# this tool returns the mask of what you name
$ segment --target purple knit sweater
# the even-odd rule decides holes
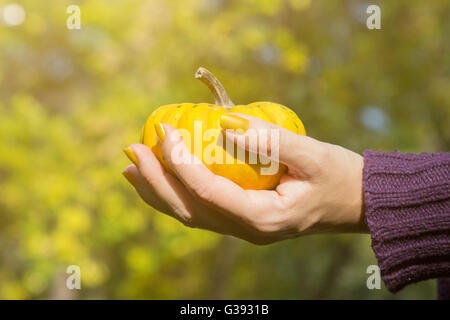
[[[366,150],[364,156],[363,187],[364,191],[365,213],[372,240],[372,247],[378,260],[382,277],[388,289],[393,292],[397,292],[405,286],[412,283],[433,278],[441,278],[438,283],[439,299],[450,299],[450,278],[444,279],[450,276],[450,153],[426,153],[418,154],[394,152],[390,153],[386,152]]]

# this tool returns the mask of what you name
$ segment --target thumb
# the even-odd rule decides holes
[[[226,137],[238,146],[251,152],[284,164],[291,168],[299,170],[308,175],[314,163],[318,163],[314,156],[323,149],[323,143],[312,138],[298,134],[259,118],[237,113],[227,113],[222,116],[220,124],[225,131]]]

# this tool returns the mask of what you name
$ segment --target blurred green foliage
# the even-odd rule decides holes
[[[256,0],[176,0],[0,1],[0,7],[13,2],[21,5],[27,13],[24,22],[16,27],[0,24],[0,298],[301,298],[388,298],[435,298],[435,280],[410,286],[395,296],[385,290],[368,290],[366,268],[376,263],[368,235],[344,235],[312,236],[261,247],[205,231],[189,229],[146,206],[120,174],[128,162],[121,149],[138,140],[141,126],[153,109],[167,103],[213,101],[207,89],[192,77],[198,66],[207,67],[221,79],[235,102],[246,103],[261,100],[278,102],[293,108],[304,122],[308,135],[361,152],[366,148],[408,151],[448,151],[450,144],[449,1],[371,1],[382,9],[382,30],[368,30],[365,24],[367,3],[363,1]],[[73,264],[81,266],[82,289],[70,291],[65,288],[66,267]],[[66,7],[71,4],[81,5],[82,30],[68,30]]]

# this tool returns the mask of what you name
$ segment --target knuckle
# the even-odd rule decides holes
[[[183,210],[181,210],[176,207],[172,206],[172,212],[174,217],[181,222],[184,226],[192,228],[196,228],[197,227],[193,217],[192,215],[188,213]]]
[[[252,224],[254,228],[259,234],[264,235],[273,235],[278,233],[282,228],[283,220],[279,218],[282,216],[280,215],[272,213],[270,214],[266,214],[255,219]]]
[[[182,216],[180,216],[180,221],[182,222],[184,226],[191,228],[197,228],[197,226],[193,219],[191,217],[184,215]]]
[[[317,152],[316,158],[319,165],[323,165],[327,163],[331,157],[330,147],[327,144],[323,143],[322,143],[316,152]]]
[[[203,183],[198,183],[192,187],[193,192],[202,200],[209,202],[211,201],[213,197],[212,194],[211,189],[207,184]]]
[[[280,215],[284,215],[283,216],[286,220],[287,218],[286,216],[290,215],[294,212],[298,210],[297,207],[298,203],[296,202],[300,200],[297,195],[296,197],[290,196],[283,196],[281,201],[278,204],[278,210],[280,211]]]
[[[332,156],[330,149],[330,146],[326,143],[321,143],[316,145],[313,151],[305,157],[308,157],[309,168],[310,174],[315,177],[320,175],[324,168],[328,167],[331,160]]]

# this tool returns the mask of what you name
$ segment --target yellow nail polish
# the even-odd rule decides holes
[[[244,132],[248,130],[250,124],[249,120],[240,117],[235,115],[229,114],[223,114],[221,117],[220,124],[223,129],[242,130]]]
[[[122,173],[125,178],[134,186],[136,182],[135,178],[134,177],[131,173],[127,171],[123,171]]]
[[[161,141],[162,142],[164,142],[165,136],[165,131],[163,125],[159,122],[158,122],[154,125],[157,135]]]
[[[123,150],[124,152],[130,160],[131,161],[137,166],[139,165],[138,159],[135,154],[132,148],[126,148]]]

